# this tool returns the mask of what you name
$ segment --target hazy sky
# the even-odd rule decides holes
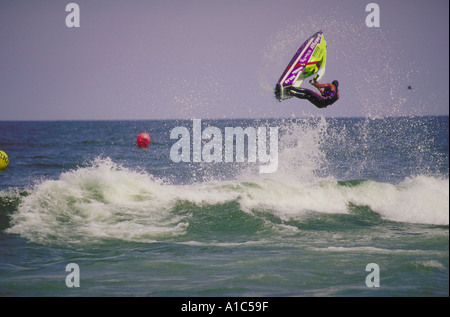
[[[322,114],[330,117],[420,115],[449,115],[449,0],[392,0],[374,1],[380,7],[380,28],[366,26],[366,5],[372,1],[352,0],[335,1],[327,0],[133,0],[0,0],[0,120],[170,119],[302,117]],[[294,98],[281,102],[275,101],[273,89],[287,63],[303,41],[319,30],[323,30],[329,48],[325,81],[340,80],[341,99],[329,108],[317,109],[307,101]],[[76,2],[80,8],[80,28],[66,27],[66,4]]]

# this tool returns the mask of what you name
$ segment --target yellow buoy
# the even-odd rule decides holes
[[[0,170],[6,168],[8,166],[9,162],[8,155],[4,152],[0,150]]]

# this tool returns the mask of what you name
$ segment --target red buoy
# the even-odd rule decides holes
[[[151,138],[149,134],[145,132],[143,132],[139,134],[137,138],[137,145],[140,147],[146,147],[150,144]]]

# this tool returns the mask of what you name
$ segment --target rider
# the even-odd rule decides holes
[[[323,84],[319,84],[316,80],[317,76],[309,82],[320,91],[320,95],[314,91],[304,88],[297,88],[291,87],[289,92],[291,95],[301,99],[306,99],[312,103],[319,108],[324,108],[336,102],[339,98],[339,84],[337,80],[332,81],[332,83]]]

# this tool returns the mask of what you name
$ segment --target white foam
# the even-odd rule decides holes
[[[415,249],[391,249],[375,247],[368,246],[352,247],[340,247],[328,246],[330,247],[318,248],[311,248],[316,251],[331,252],[341,252],[345,253],[352,252],[368,253],[373,254],[377,253],[384,254],[400,254],[421,255],[434,255],[434,254],[438,255],[442,253],[439,251],[435,251]]]
[[[438,261],[434,260],[429,260],[427,261],[419,261],[415,262],[415,264],[417,267],[421,267],[433,269],[437,269],[444,270],[446,269],[445,266]]]
[[[109,159],[97,159],[92,166],[75,170],[62,174],[58,180],[47,180],[33,187],[29,195],[23,198],[18,210],[12,217],[13,226],[7,231],[11,233],[17,233],[31,240],[44,242],[51,237],[75,242],[86,237],[95,238],[112,237],[127,240],[152,241],[160,235],[175,235],[184,233],[187,224],[184,220],[184,216],[175,215],[171,212],[171,208],[177,197],[176,190],[171,186],[145,173],[133,172],[114,163]]]
[[[415,177],[408,178],[398,185],[369,181],[363,183],[357,186],[346,189],[344,193],[349,202],[359,205],[366,205],[385,218],[394,221],[430,224],[445,225],[449,224],[449,179],[441,179],[429,176],[420,175]]]

